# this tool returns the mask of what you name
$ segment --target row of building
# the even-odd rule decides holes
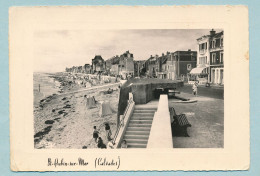
[[[96,55],[92,60],[92,64],[86,64],[83,66],[69,68],[65,68],[67,72],[82,73],[101,74],[105,74],[115,76],[119,76],[124,78],[131,77],[138,77],[142,76],[165,79],[170,79],[175,80],[180,79],[188,82],[192,82],[198,79],[200,84],[203,84],[207,82],[215,84],[224,84],[224,55],[223,42],[224,35],[223,31],[217,33],[212,29],[209,34],[201,37],[197,39],[197,51],[190,51],[192,50],[183,51],[167,52],[164,54],[163,52],[161,56],[156,55],[154,56],[151,55],[148,59],[144,60],[134,60],[134,55],[128,51],[120,55],[113,56],[112,58],[105,60],[99,55]]]

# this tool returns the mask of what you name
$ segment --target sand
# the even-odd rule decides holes
[[[97,148],[97,146],[93,139],[93,126],[97,126],[104,143],[107,144],[107,140],[105,134],[105,123],[109,123],[112,131],[112,138],[115,133],[116,128],[117,110],[119,95],[119,91],[116,84],[112,87],[115,91],[111,94],[104,94],[103,91],[109,89],[107,88],[95,90],[85,90],[86,88],[74,83],[68,84],[67,78],[62,74],[58,74],[53,77],[61,82],[60,93],[49,96],[41,100],[39,104],[35,104],[34,111],[34,143],[36,149],[51,148],[64,149],[68,148],[75,149],[81,149],[84,145],[88,148]],[[107,100],[108,100],[113,110],[113,114],[102,117],[99,116],[100,106],[101,108],[101,102]],[[86,99],[85,95],[94,96],[97,102],[95,107],[89,110],[86,106],[87,99]]]

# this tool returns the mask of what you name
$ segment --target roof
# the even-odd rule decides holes
[[[200,40],[204,38],[216,38],[221,37],[224,33],[224,31],[220,31],[222,32],[215,33],[214,35],[204,35],[196,39],[199,40]]]
[[[102,60],[104,59],[100,56],[102,55],[97,55],[94,57],[95,58],[91,60]]]

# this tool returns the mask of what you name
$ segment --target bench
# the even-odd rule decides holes
[[[173,121],[171,125],[172,127],[172,135],[176,137],[189,137],[187,130],[188,127],[191,127],[191,125],[188,120],[185,114],[183,114],[177,115],[174,108],[172,107],[168,110],[170,110],[170,114]]]

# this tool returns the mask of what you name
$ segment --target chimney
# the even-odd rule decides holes
[[[210,32],[210,34],[211,36],[215,34],[216,32],[213,28]]]
[[[167,51],[167,55],[171,54],[169,53],[171,52]]]
[[[150,57],[152,58],[152,54]]]
[[[164,53],[162,53],[162,56],[164,56]]]
[[[191,52],[191,49],[188,49],[189,52]]]

